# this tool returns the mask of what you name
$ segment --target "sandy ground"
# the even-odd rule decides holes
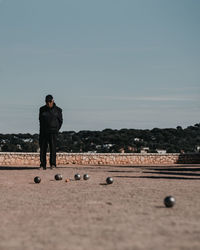
[[[55,170],[46,169],[46,171],[28,167],[0,167],[0,188],[1,192],[0,205],[0,249],[27,250],[56,250],[67,249],[71,250],[110,249],[117,250],[164,249],[177,250],[200,249],[200,165],[183,165],[185,166],[161,167],[153,167],[91,166],[73,166],[61,167]],[[163,199],[168,195],[173,195],[176,199],[176,205],[172,208],[164,208]],[[87,180],[65,182],[66,178],[73,179],[75,173],[88,173],[91,179]],[[107,176],[111,176],[115,179],[113,185],[104,185]],[[60,173],[64,176],[62,181],[54,181],[55,173]],[[33,178],[38,175],[42,180],[40,184],[34,184]]]

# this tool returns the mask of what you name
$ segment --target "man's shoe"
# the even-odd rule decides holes
[[[54,165],[52,165],[51,164],[50,169],[53,169],[57,167]]]
[[[43,166],[41,163],[40,166],[38,169],[41,170],[41,169],[46,170],[46,166]]]
[[[46,167],[42,166],[41,166],[37,169],[42,170],[40,169],[46,170]]]

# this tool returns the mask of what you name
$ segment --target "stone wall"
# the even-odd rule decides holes
[[[125,154],[111,153],[104,154],[102,153],[97,154],[85,153],[57,153],[57,165],[61,165],[61,166],[70,164],[70,165],[74,164],[81,165],[160,165],[183,164],[195,164],[200,163],[200,154],[153,154],[147,153],[149,154],[123,153]],[[39,166],[39,153],[14,153],[8,152],[6,153],[0,152],[0,166]],[[47,163],[49,158],[49,154],[47,154]]]

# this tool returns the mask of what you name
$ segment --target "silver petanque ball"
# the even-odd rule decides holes
[[[107,177],[106,182],[108,184],[112,184],[113,182],[114,181],[112,177]]]
[[[91,177],[87,174],[84,174],[83,177],[84,180],[87,180]]]
[[[36,183],[40,183],[41,182],[41,178],[38,176],[37,175],[34,179],[35,184]]]
[[[79,174],[75,174],[74,179],[76,180],[80,180],[81,179],[81,175]]]
[[[166,207],[173,207],[175,204],[175,198],[172,196],[168,196],[164,199],[164,203]]]
[[[56,181],[61,180],[62,180],[62,175],[60,174],[56,174],[55,176],[55,180],[58,180]]]

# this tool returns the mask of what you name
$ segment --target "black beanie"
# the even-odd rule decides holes
[[[45,99],[46,104],[47,102],[51,102],[53,100],[53,96],[51,95],[47,95]]]

